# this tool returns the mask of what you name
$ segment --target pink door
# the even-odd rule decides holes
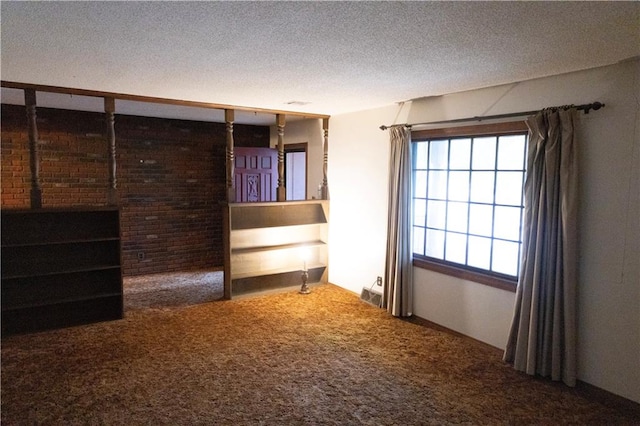
[[[269,148],[237,147],[234,150],[235,168],[236,202],[253,202],[276,201],[278,177],[277,162],[277,150]]]

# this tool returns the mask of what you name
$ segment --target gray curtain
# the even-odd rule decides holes
[[[390,128],[389,199],[385,275],[385,290],[383,296],[383,305],[393,316],[412,316],[412,307],[412,237],[412,170],[410,130],[403,125]]]
[[[532,375],[538,375],[561,381],[570,386],[575,386],[576,376],[576,318],[577,252],[577,144],[574,124],[577,120],[577,111],[573,108],[567,110],[545,110],[527,120],[530,135],[525,186],[525,218],[521,269],[516,294],[516,303],[504,360],[513,364],[514,368]]]

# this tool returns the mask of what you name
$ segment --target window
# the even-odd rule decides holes
[[[413,220],[413,250],[416,265],[467,278],[503,288],[513,288],[519,272],[522,230],[526,161],[527,129],[523,122],[486,125],[412,132],[413,150]]]

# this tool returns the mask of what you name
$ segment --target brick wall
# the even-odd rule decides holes
[[[225,195],[225,124],[116,115],[115,123],[118,196],[120,200],[124,275],[132,275],[219,267],[223,266],[222,213],[221,203]],[[105,205],[108,185],[108,154],[104,114],[37,108],[37,122],[39,135],[40,167],[43,207],[63,207],[79,205]],[[24,107],[2,105],[1,175],[1,208],[29,208],[30,177],[27,121]],[[234,138],[237,146],[269,146],[269,127],[234,125]]]

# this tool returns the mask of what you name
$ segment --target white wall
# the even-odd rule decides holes
[[[384,255],[386,236],[388,133],[377,129],[382,124],[430,121],[532,110],[554,105],[577,104],[599,101],[606,103],[606,108],[580,116],[581,149],[580,154],[580,265],[578,297],[578,379],[640,403],[640,214],[639,203],[640,137],[639,88],[640,62],[635,60],[605,67],[507,85],[417,100],[412,103],[409,113],[399,105],[331,117],[330,121],[329,148],[329,182],[331,198],[330,245],[330,281],[357,293],[384,272]],[[505,346],[515,297],[513,293],[415,268],[414,314],[500,348]]]
[[[363,287],[369,287],[375,281],[377,276],[384,276],[387,215],[387,190],[389,154],[388,133],[377,128],[383,124],[391,124],[401,108],[394,106],[385,108],[338,116],[330,118],[329,133],[329,159],[328,180],[330,196],[329,257],[329,281],[359,294]],[[405,122],[405,115],[399,122]]]
[[[319,198],[318,187],[322,182],[323,176],[322,166],[323,154],[323,139],[322,120],[318,119],[305,119],[286,122],[284,130],[284,145],[291,144],[308,143],[307,150],[308,159],[307,164],[307,199],[315,198]],[[271,147],[277,147],[278,137],[276,126],[270,126],[270,141]]]

